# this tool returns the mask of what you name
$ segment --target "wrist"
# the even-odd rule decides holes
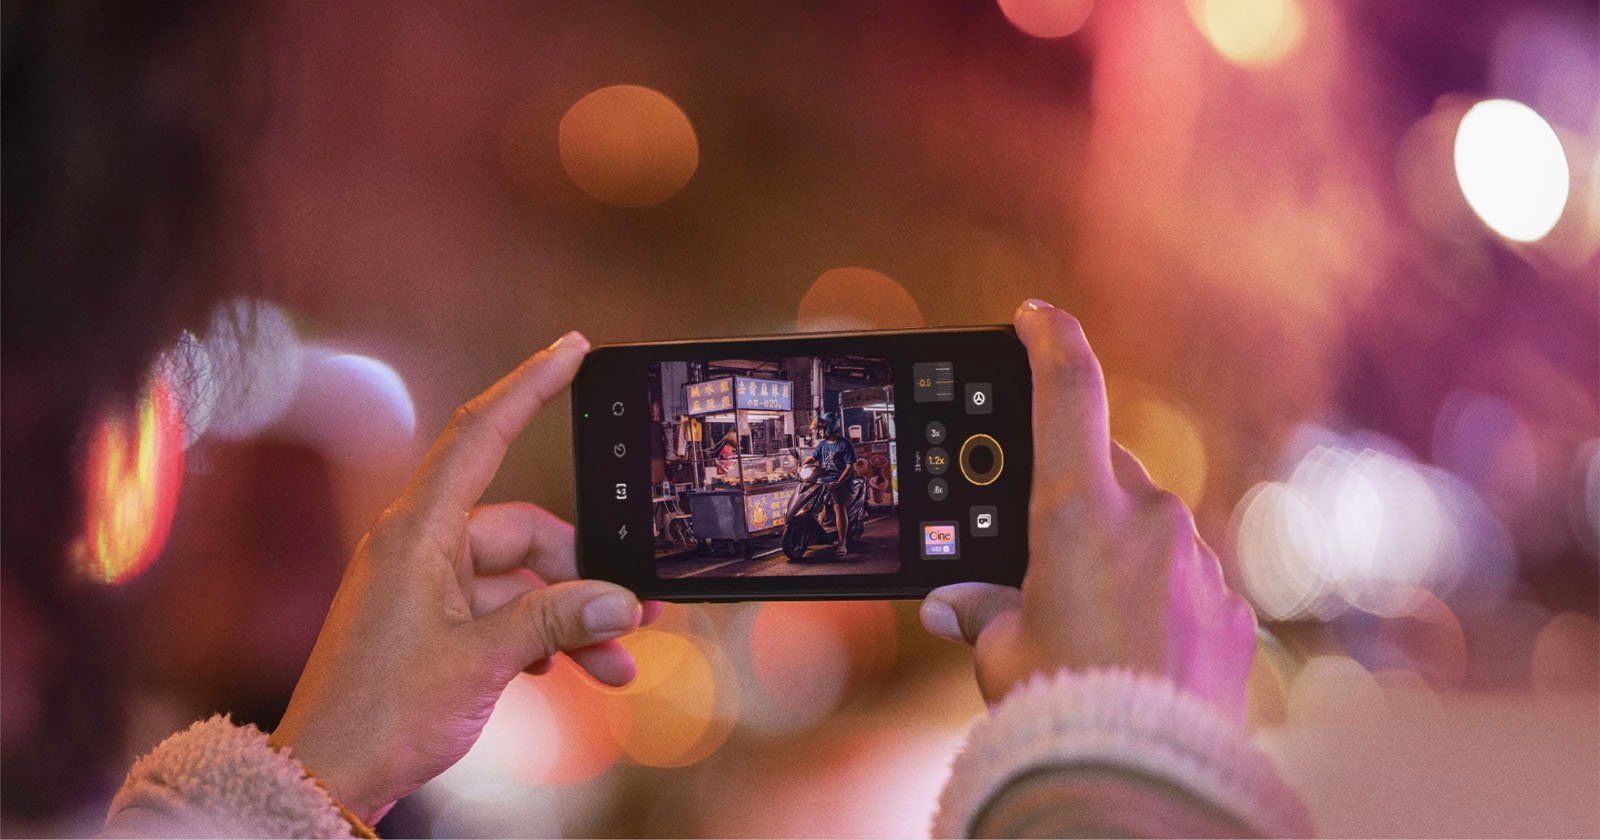
[[[314,740],[301,737],[293,730],[281,726],[267,737],[269,746],[295,760],[308,778],[315,782],[329,797],[359,836],[381,817],[394,802],[369,787],[373,774],[361,772],[336,759],[339,750],[319,750]]]

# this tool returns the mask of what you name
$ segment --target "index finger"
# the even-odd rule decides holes
[[[467,516],[499,468],[508,447],[547,400],[569,386],[590,344],[584,336],[573,330],[522,363],[517,368],[456,410],[443,433],[434,443],[406,494],[428,515]]]
[[[1108,407],[1102,370],[1077,320],[1063,310],[1037,299],[1025,302],[1013,318],[1017,334],[1027,350],[1033,381],[1034,476],[1037,488],[1057,498],[1086,492],[1096,496],[1115,483],[1110,454]]]

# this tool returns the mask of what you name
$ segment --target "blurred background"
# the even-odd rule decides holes
[[[35,495],[18,481],[5,485],[2,832],[12,836],[93,834],[131,759],[213,710],[270,728],[281,714],[355,541],[394,495],[454,406],[571,327],[599,342],[790,331],[1004,322],[1025,296],[1046,298],[1080,317],[1108,375],[1113,432],[1195,510],[1199,528],[1266,625],[1251,686],[1252,726],[1328,835],[1600,834],[1600,279],[1600,16],[1593,2],[1384,2],[1380,0],[897,0],[875,3],[315,3],[285,0],[212,9],[192,2],[160,32],[86,7],[6,3],[5,51],[31,56],[27,80],[7,61],[8,132],[14,82],[70,104],[93,79],[57,45],[109,43],[107,75],[135,66],[141,95],[113,111],[192,126],[215,170],[208,218],[163,218],[178,251],[206,251],[206,282],[226,291],[165,333],[136,402],[73,430],[83,505],[62,561],[25,541]],[[415,836],[922,836],[964,730],[983,713],[967,651],[924,635],[913,603],[672,605],[658,626],[630,637],[641,677],[625,690],[602,689],[570,666],[515,681],[467,759],[396,807],[379,832]],[[572,468],[565,403],[550,406],[513,448],[487,500],[529,499],[570,517]],[[142,323],[167,302],[113,253],[94,293],[120,323]],[[172,147],[85,144],[53,178],[133,177]],[[6,431],[26,426],[49,390],[7,368]],[[15,359],[34,297],[7,265],[5,351]],[[98,344],[79,318],[53,338],[64,354]],[[36,172],[7,145],[7,186]],[[28,231],[8,194],[6,249]]]

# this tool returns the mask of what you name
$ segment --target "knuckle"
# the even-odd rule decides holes
[[[1144,509],[1150,517],[1170,524],[1177,535],[1192,535],[1195,530],[1195,521],[1189,508],[1178,496],[1170,491],[1157,489],[1145,497]]]
[[[447,425],[447,429],[458,432],[467,432],[480,424],[481,414],[469,401],[457,407],[452,413]]]
[[[568,640],[567,623],[557,607],[556,599],[541,594],[524,599],[528,613],[526,619],[538,639],[543,652],[547,655],[559,651]]]

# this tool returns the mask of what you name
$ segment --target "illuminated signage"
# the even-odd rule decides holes
[[[790,411],[793,406],[793,385],[789,381],[734,377],[725,377],[697,383],[689,383],[684,386],[689,416],[737,409],[779,411]]]
[[[786,523],[789,506],[796,492],[794,488],[787,488],[768,493],[745,496],[745,507],[747,530],[753,532],[772,527],[782,526]]]

